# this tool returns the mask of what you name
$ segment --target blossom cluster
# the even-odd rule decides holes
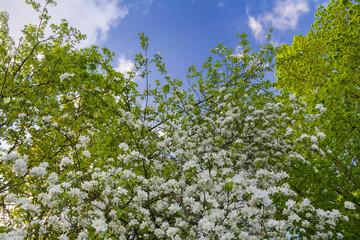
[[[144,137],[137,143],[141,148],[129,142],[119,142],[116,159],[100,159],[87,147],[91,139],[92,135],[81,135],[76,146],[81,154],[65,156],[60,160],[60,171],[48,169],[50,163],[44,162],[32,167],[28,172],[28,157],[16,154],[5,156],[6,162],[11,162],[14,173],[43,183],[25,196],[19,194],[6,197],[6,204],[14,206],[12,210],[18,217],[12,221],[12,230],[1,235],[4,239],[31,235],[33,230],[44,236],[55,231],[59,239],[85,239],[92,235],[98,238],[114,237],[119,240],[130,236],[134,238],[201,239],[259,239],[284,238],[297,226],[296,235],[316,230],[313,237],[323,239],[334,237],[336,222],[343,217],[338,210],[328,211],[315,208],[308,199],[301,199],[285,181],[289,176],[286,171],[287,166],[296,161],[303,161],[303,157],[294,150],[294,144],[309,136],[313,145],[319,140],[316,136],[301,135],[298,139],[291,141],[287,137],[291,132],[291,122],[283,111],[282,104],[267,104],[259,109],[245,103],[241,107],[232,101],[215,103],[214,114],[205,113],[197,114],[198,106],[187,107],[186,121],[174,118],[161,127],[162,134],[150,134]],[[122,116],[113,120],[119,125],[125,123],[132,127],[132,132],[140,132],[143,127],[135,122],[136,116],[130,112],[122,111]],[[91,168],[78,168],[79,162],[88,162],[91,158]],[[348,208],[353,208],[352,203],[345,203]],[[194,121],[201,121],[201,125],[194,125]],[[45,209],[48,213],[44,217]]]

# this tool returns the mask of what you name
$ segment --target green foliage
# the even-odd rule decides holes
[[[316,20],[307,36],[295,36],[291,46],[283,45],[280,50],[276,62],[277,78],[276,87],[283,90],[294,94],[313,107],[320,103],[328,110],[316,123],[299,123],[304,127],[299,132],[307,128],[321,129],[327,136],[325,142],[319,145],[325,153],[325,157],[313,158],[311,161],[315,168],[300,167],[293,170],[296,175],[291,184],[304,196],[309,197],[316,205],[326,209],[335,207],[344,213],[350,214],[350,223],[346,222],[340,226],[347,239],[358,239],[360,226],[360,138],[360,114],[359,110],[360,96],[360,14],[360,6],[358,1],[331,1],[325,9],[322,5],[316,14]],[[357,204],[357,211],[351,215],[344,207],[345,200]]]
[[[275,55],[278,49],[267,43],[256,52],[252,51],[245,34],[238,35],[241,54],[220,44],[211,51],[213,55],[198,69],[193,66],[189,68],[187,78],[190,87],[185,90],[184,81],[172,78],[168,73],[159,53],[150,57],[148,39],[143,33],[139,34],[142,53],[135,55],[135,69],[124,75],[115,71],[110,64],[114,54],[106,48],[101,50],[96,46],[80,49],[74,47],[84,36],[64,21],[58,26],[51,25],[52,35],[44,36],[48,24],[47,5],[56,3],[48,0],[45,7],[34,1],[28,1],[40,15],[40,25],[26,25],[18,46],[9,35],[6,13],[1,13],[0,78],[0,140],[7,145],[1,147],[0,170],[0,186],[1,218],[0,237],[14,239],[252,239],[285,239],[289,233],[295,236],[320,238],[339,237],[335,222],[346,217],[324,204],[325,211],[311,205],[296,181],[303,178],[295,168],[319,172],[323,152],[315,142],[326,145],[316,124],[324,125],[319,118],[323,109],[310,108],[314,116],[304,114],[310,110],[296,98],[291,98],[286,94],[274,96],[270,81],[264,79],[265,73],[273,71]],[[156,70],[162,75],[162,80],[151,80],[151,70]],[[303,185],[309,192],[318,187],[311,182]],[[143,81],[146,89],[140,90],[135,81]],[[303,124],[302,132],[296,131]]]

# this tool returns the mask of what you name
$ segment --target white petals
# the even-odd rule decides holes
[[[80,136],[79,138],[79,142],[80,141],[82,145],[86,145],[90,140],[89,136]]]
[[[43,178],[46,174],[46,169],[47,168],[43,167],[38,166],[40,167],[35,167],[30,170],[30,175],[35,176],[41,178]]]
[[[18,116],[19,119],[22,119],[26,117],[28,115],[24,113],[19,113]]]
[[[68,164],[72,164],[73,162],[73,160],[68,157],[63,157],[61,160],[60,164],[60,168],[62,168],[68,165]]]
[[[119,148],[124,150],[125,151],[129,149],[129,146],[125,143],[121,143],[120,145],[119,143]]]
[[[325,139],[326,135],[324,133],[320,132],[318,132],[317,135],[321,140]]]
[[[315,107],[315,109],[319,109],[321,113],[327,112],[326,111],[327,109],[322,106],[324,105],[320,104],[317,104]]]
[[[51,121],[52,117],[50,116],[46,116],[42,117],[42,119],[43,121],[48,123],[49,122]]]
[[[356,208],[355,209],[355,204],[351,203],[353,202],[346,201],[344,204],[345,208],[355,210]]]
[[[82,153],[84,156],[90,158],[91,156],[90,152],[88,150],[84,150]]]
[[[25,173],[27,169],[27,166],[28,158],[25,154],[25,156],[19,158],[15,160],[15,162],[13,166],[14,171],[17,175],[21,175],[25,174]]]
[[[318,141],[317,137],[315,136],[311,136],[310,138],[312,143],[317,143]]]
[[[72,74],[66,73],[62,73],[64,74],[60,75],[59,79],[60,77],[60,81],[62,81],[71,78],[69,77],[73,77],[74,76],[73,72]]]
[[[108,224],[102,219],[95,219],[97,220],[92,220],[92,227],[94,227],[97,233],[100,232],[105,232],[107,230],[108,226]]]

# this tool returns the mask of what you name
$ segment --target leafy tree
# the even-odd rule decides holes
[[[331,1],[326,9],[322,5],[316,14],[316,20],[307,36],[296,36],[291,46],[285,45],[281,46],[276,62],[277,78],[276,87],[295,94],[313,108],[321,102],[327,110],[317,121],[309,123],[302,122],[303,127],[299,132],[306,130],[303,128],[321,128],[326,135],[326,140],[318,146],[325,152],[324,157],[312,158],[311,163],[316,168],[306,167],[292,168],[296,177],[290,182],[297,189],[299,194],[312,200],[316,206],[326,209],[336,208],[350,217],[350,222],[343,223],[340,227],[347,239],[358,239],[360,235],[360,143],[360,114],[359,110],[360,96],[360,34],[359,30],[360,24],[360,8],[359,1]],[[356,211],[347,209],[343,203],[350,202],[356,205]]]
[[[292,133],[295,124],[305,117],[292,111],[309,111],[298,99],[290,97],[291,104],[281,104],[277,98],[284,99],[287,95],[275,96],[270,91],[271,83],[263,80],[265,72],[273,70],[273,61],[276,49],[267,43],[257,52],[252,52],[245,35],[239,35],[242,52],[240,57],[220,43],[199,71],[190,66],[188,76],[189,88],[185,91],[181,81],[168,75],[160,53],[151,57],[148,53],[148,38],[140,34],[142,53],[135,56],[136,66],[127,76],[117,73],[110,65],[113,55],[109,50],[96,47],[77,49],[73,46],[84,37],[64,21],[60,26],[52,26],[53,34],[47,38],[44,33],[49,19],[46,8],[33,1],[29,1],[40,14],[40,25],[25,27],[23,40],[17,46],[8,34],[7,13],[1,13],[1,125],[0,140],[8,145],[2,147],[0,163],[0,196],[2,212],[0,235],[2,239],[260,239],[286,239],[289,233],[295,236],[320,238],[341,237],[336,228],[336,222],[345,217],[337,210],[315,208],[308,199],[294,192],[288,184],[290,165],[310,164],[303,155],[303,149],[312,149],[311,154],[315,157],[322,153],[316,144],[303,141],[302,137]],[[163,76],[163,80],[150,81],[150,70],[156,68]],[[134,81],[139,78],[145,80],[146,88],[140,91]],[[309,137],[322,136],[318,130],[309,129]],[[313,109],[320,113],[311,117],[314,122],[320,115],[321,109]],[[46,4],[55,4],[48,0]]]

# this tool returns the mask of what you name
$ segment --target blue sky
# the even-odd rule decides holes
[[[314,15],[320,2],[300,1],[263,1],[259,0],[251,1],[229,1],[183,0],[155,0],[148,4],[138,5],[109,32],[109,39],[101,44],[108,47],[123,58],[131,58],[139,49],[138,32],[144,32],[150,39],[150,53],[161,52],[172,76],[180,79],[185,76],[187,68],[193,64],[200,66],[210,54],[210,49],[215,48],[219,41],[226,46],[235,48],[239,42],[234,33],[248,33],[248,38],[254,48],[265,42],[265,37],[270,27],[274,28],[273,44],[291,43],[294,35],[305,34],[309,31],[311,25],[315,20]],[[282,8],[284,12],[275,12]]]
[[[150,39],[149,54],[161,52],[169,72],[173,77],[183,79],[186,73],[187,68],[193,64],[199,67],[210,54],[210,49],[215,48],[218,42],[222,42],[225,46],[236,48],[238,41],[234,33],[248,33],[248,39],[254,48],[264,43],[269,27],[274,27],[273,42],[276,46],[285,43],[290,44],[294,36],[299,34],[306,35],[315,19],[314,14],[320,4],[326,5],[328,1],[320,0],[201,0],[65,0],[58,0],[58,5],[49,9],[55,23],[62,18],[68,19],[69,23],[78,28],[84,33],[88,35],[88,40],[81,45],[86,46],[95,44],[108,48],[116,54],[114,65],[119,71],[127,71],[131,69],[134,55],[140,51],[138,32],[144,32]],[[30,7],[25,5],[23,0],[0,0],[1,9],[10,12],[10,30],[16,39],[19,35],[21,26],[29,22],[36,23],[36,17]]]

